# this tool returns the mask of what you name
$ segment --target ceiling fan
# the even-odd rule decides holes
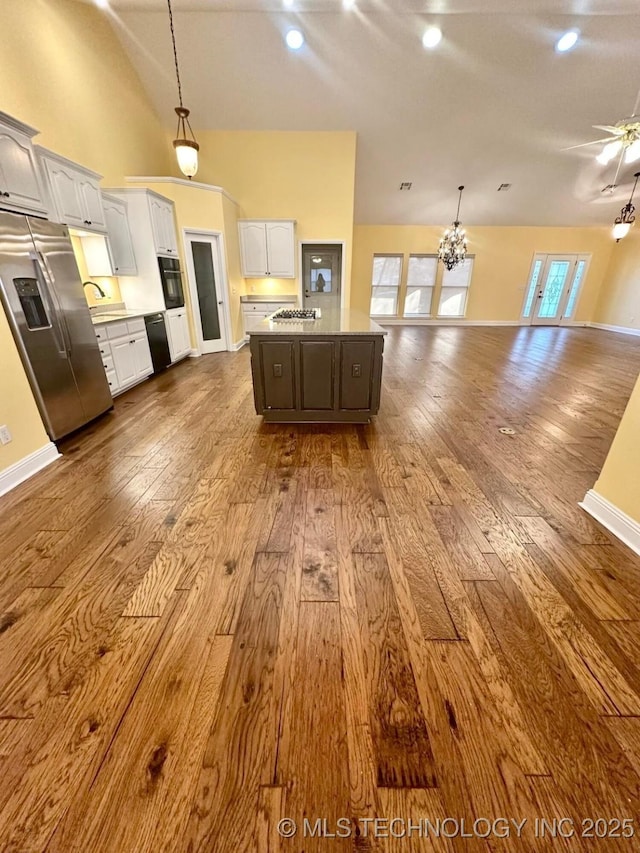
[[[620,120],[614,125],[594,125],[594,128],[608,132],[609,136],[571,147],[564,150],[568,150],[606,143],[595,159],[602,165],[607,165],[619,155],[619,160],[613,184],[615,184],[623,162],[630,164],[640,159],[640,115],[638,111],[640,103],[640,91],[632,115]]]

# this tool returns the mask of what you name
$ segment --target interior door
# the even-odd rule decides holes
[[[228,344],[224,312],[226,294],[222,283],[218,236],[192,234],[187,236],[187,259],[188,273],[193,294],[195,289],[196,303],[195,317],[200,347],[203,353],[212,353],[228,350]]]
[[[570,290],[569,284],[576,261],[576,255],[548,255],[539,282],[537,293],[533,304],[532,325],[560,325]]]
[[[302,244],[303,293],[303,308],[320,308],[323,312],[340,311],[342,249],[341,245],[321,244]]]

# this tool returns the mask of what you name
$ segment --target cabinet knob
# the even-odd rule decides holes
[[[135,339],[134,341],[133,339],[129,341],[130,344],[134,344],[135,343]]]
[[[2,193],[4,197],[8,198],[10,197],[10,193],[5,191]]]

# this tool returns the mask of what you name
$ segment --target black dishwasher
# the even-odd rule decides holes
[[[154,371],[154,373],[158,373],[167,367],[171,364],[171,358],[164,315],[161,313],[154,313],[144,317]]]

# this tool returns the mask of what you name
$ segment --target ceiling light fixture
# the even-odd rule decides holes
[[[577,45],[579,33],[575,30],[570,30],[561,36],[556,43],[555,47],[556,51],[561,53],[568,52]]]
[[[635,220],[635,208],[632,202],[637,185],[640,172],[636,172],[634,176],[635,180],[629,201],[621,210],[620,216],[615,219],[612,233],[617,243],[627,235]]]
[[[438,251],[438,260],[442,261],[447,270],[451,270],[458,264],[465,260],[467,248],[466,232],[460,226],[459,216],[462,192],[465,186],[458,186],[459,196],[456,218],[451,228],[446,229],[443,236],[440,241]]]
[[[303,45],[305,41],[303,33],[297,29],[291,29],[286,33],[285,40],[288,47],[293,50],[299,50]]]
[[[422,40],[423,46],[427,49],[432,49],[438,45],[442,38],[442,32],[438,27],[430,26],[423,35]]]
[[[355,0],[342,0],[342,5],[345,10],[351,10],[354,8],[355,4]]]
[[[179,167],[183,174],[190,179],[198,172],[198,157],[199,147],[189,121],[190,111],[183,106],[181,85],[172,13],[171,0],[167,0],[169,13],[170,26],[179,99],[179,106],[175,108],[178,118],[176,137],[173,142]]]

